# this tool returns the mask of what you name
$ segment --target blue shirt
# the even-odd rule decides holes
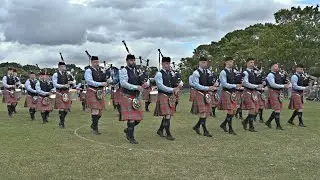
[[[172,93],[174,88],[165,86],[163,83],[162,73],[160,72],[161,71],[157,72],[154,79],[155,79],[158,89],[165,92],[170,93]],[[166,70],[163,69],[163,71],[167,72],[166,71]],[[170,71],[169,73],[171,73]]]
[[[296,73],[291,77],[292,89],[295,90],[299,90],[299,91],[307,89],[305,88],[307,87],[299,86],[297,84],[298,80],[298,76],[299,77],[301,76],[297,73]]]
[[[274,74],[270,72],[267,76],[266,78],[270,87],[278,89],[280,89],[284,88],[284,85],[280,84],[276,84],[275,82],[275,78]]]
[[[246,71],[243,72],[244,74],[243,86],[247,88],[253,89],[258,88],[258,85],[252,84],[249,82],[249,73]],[[247,68],[248,71],[252,71],[254,69],[251,69]]]
[[[229,89],[233,89],[236,88],[236,84],[233,84],[227,83],[227,78],[225,70],[223,70],[220,72],[219,79],[221,87]],[[228,68],[225,68],[231,72],[232,70]]]
[[[85,72],[84,76],[85,80],[89,86],[91,86],[98,87],[103,85],[101,84],[103,83],[99,82],[93,80],[92,72],[90,68],[88,68]]]
[[[129,90],[137,90],[138,88],[138,86],[128,83],[128,78],[129,80],[127,70],[126,68],[122,68],[119,72],[119,76],[120,82],[121,87]],[[130,66],[129,68],[131,69]]]
[[[58,77],[58,76],[57,72],[53,74],[52,78],[53,86],[56,88],[62,88],[66,86],[64,85],[62,85],[57,83]]]
[[[200,85],[199,81],[200,75],[198,71],[199,70],[195,70],[192,75],[191,78],[192,83],[193,81],[193,87],[198,90],[204,91],[208,91],[209,90],[209,86],[206,86]],[[199,67],[198,69],[202,72],[204,71],[203,69]],[[208,71],[207,69],[208,73],[210,73],[209,69]]]
[[[40,81],[37,81],[36,86],[36,92],[39,94],[43,96],[49,95],[50,93],[51,92],[46,92],[41,90],[40,83]]]
[[[193,89],[194,85],[194,84],[192,80],[192,75],[190,75],[189,78],[189,84]]]
[[[25,86],[26,90],[29,92],[33,93],[37,93],[36,89],[32,89],[30,82],[30,79],[28,79],[27,81],[26,79]],[[33,81],[37,81],[35,80],[37,79],[33,80]]]

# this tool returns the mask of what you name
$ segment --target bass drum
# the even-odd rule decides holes
[[[70,100],[75,101],[79,100],[78,99],[78,94],[76,89],[71,89],[69,90]]]
[[[53,107],[55,104],[56,94],[53,94],[49,96],[50,99]]]
[[[20,89],[15,89],[15,96],[18,101],[21,99],[22,95],[22,90]]]
[[[116,67],[111,67],[107,69],[106,72],[106,79],[108,79],[111,85],[115,85],[119,83],[119,69]]]

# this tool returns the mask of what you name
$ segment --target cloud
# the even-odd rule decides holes
[[[249,0],[220,0],[216,1],[208,0],[197,1],[189,0],[183,1],[173,0],[169,1],[161,0],[74,0],[70,1],[64,0],[51,1],[47,0],[5,0],[0,9],[0,39],[1,61],[8,61],[13,60],[25,64],[34,64],[55,66],[59,59],[59,52],[63,53],[68,63],[75,63],[80,66],[87,65],[88,61],[84,51],[89,50],[91,54],[98,55],[101,59],[116,65],[124,65],[126,53],[121,41],[126,40],[131,52],[138,56],[151,60],[151,65],[157,66],[158,56],[157,51],[159,47],[165,55],[171,56],[173,60],[177,62],[183,57],[190,56],[194,48],[201,43],[208,43],[219,40],[227,32],[256,23],[273,22],[273,15],[279,8],[288,8],[297,1],[289,0],[284,1],[276,0],[263,0],[259,1]]]

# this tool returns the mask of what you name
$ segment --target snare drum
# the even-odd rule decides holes
[[[18,101],[21,99],[22,95],[22,90],[20,89],[15,89],[15,96]]]
[[[73,101],[74,101],[78,100],[78,96],[77,91],[76,89],[70,89],[69,92],[69,99]]]
[[[154,90],[150,92],[150,96],[151,102],[157,102],[158,91]]]
[[[53,107],[55,104],[56,94],[51,94],[49,97],[51,100]]]

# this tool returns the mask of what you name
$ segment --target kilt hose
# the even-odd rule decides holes
[[[39,111],[50,111],[50,113],[53,109],[53,101],[48,97],[49,98],[49,102],[51,102],[47,105],[44,105],[43,103],[43,99],[46,97],[39,96],[37,102],[36,110],[37,109]]]
[[[141,121],[143,118],[143,111],[140,109],[136,109],[138,110],[133,109],[133,99],[137,97],[129,95],[122,93],[120,102],[121,106],[121,121],[130,121],[128,120]]]
[[[24,107],[35,108],[37,107],[37,103],[38,99],[34,104],[33,101],[33,97],[30,95],[26,95],[24,106]]]
[[[190,88],[190,92],[189,101],[192,102],[194,101],[197,91],[198,90],[193,89],[195,88]]]
[[[293,91],[292,92],[290,100],[288,107],[288,109],[296,110],[303,109],[304,107],[303,96],[303,92],[299,92]]]
[[[254,101],[253,98],[254,94],[257,98],[257,94],[258,94],[256,90],[245,89],[243,92],[242,97],[241,109],[244,110],[256,111],[254,112],[257,113],[259,108],[259,102],[258,100]]]
[[[95,89],[94,89],[90,87],[88,89],[87,87],[86,95],[87,99],[86,97],[86,106],[88,109],[103,110],[105,109],[105,101],[104,97],[105,97],[103,94],[103,99],[99,100],[97,98],[96,93],[98,89],[99,88]]]
[[[236,93],[237,101],[236,99],[236,104],[237,108],[241,108],[242,98],[243,91],[241,90],[237,90]]]
[[[171,107],[170,107],[169,103],[169,99],[170,95],[167,95],[162,93],[158,93],[158,95],[155,109],[154,114],[154,116],[162,116],[169,115],[173,116],[175,112],[175,106]],[[173,95],[170,96],[174,96],[174,97],[176,101],[176,97]]]
[[[212,113],[212,105],[210,101],[210,103],[206,103],[205,101],[205,97],[206,93],[203,93],[199,91],[196,91],[195,97],[193,105],[193,110],[195,114],[200,114],[205,113],[207,118],[208,116],[209,118],[211,111]]]
[[[72,104],[70,99],[69,90],[58,90],[57,88],[56,93],[57,91],[56,95],[56,99],[54,107],[54,109],[62,109],[66,111],[69,111],[71,108],[71,104]],[[68,94],[69,100],[66,102],[63,101],[63,97],[61,96],[65,93]]]
[[[269,88],[268,93],[268,100],[267,109],[271,109],[275,111],[280,111],[282,108],[282,102],[280,102],[279,98],[281,91],[280,89],[278,90],[273,89]]]
[[[142,98],[144,101],[151,102],[150,91],[151,93],[152,88],[151,87],[147,87],[146,89],[145,87],[142,93]]]
[[[212,92],[210,92],[211,97],[211,101],[212,107],[217,107],[219,104],[219,98],[216,99],[216,94],[218,94],[218,92],[216,91]]]
[[[218,109],[221,110],[231,110],[236,111],[237,107],[236,100],[235,102],[231,100],[231,92],[225,91],[227,90],[222,90],[221,93]]]
[[[113,98],[114,105],[120,105],[120,104],[122,93],[121,94],[122,90],[123,89],[119,88],[115,90],[117,91],[115,92],[114,93],[114,100]]]
[[[10,104],[15,104],[17,103],[17,99],[15,95],[11,96],[9,91],[8,90],[4,90],[3,93],[3,103]]]
[[[262,97],[263,96],[262,93],[264,92],[259,92],[258,90],[257,95],[258,95],[259,109],[265,109],[267,104],[267,100]]]

